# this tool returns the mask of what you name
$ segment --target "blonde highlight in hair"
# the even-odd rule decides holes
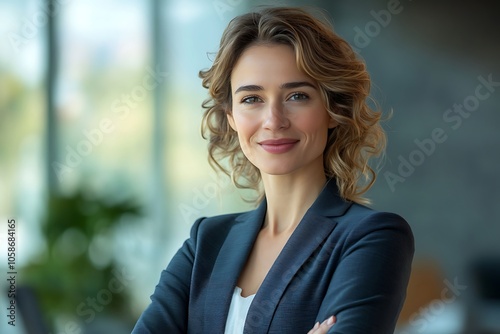
[[[386,144],[386,136],[380,124],[381,113],[369,107],[371,81],[365,64],[356,54],[346,41],[334,33],[331,25],[315,17],[303,9],[290,7],[274,7],[236,17],[229,23],[222,36],[218,52],[211,67],[199,72],[203,87],[208,88],[209,96],[201,105],[205,110],[202,123],[202,137],[208,140],[208,151],[209,161],[212,167],[230,176],[234,184],[239,188],[249,188],[260,192],[257,201],[263,198],[260,172],[244,155],[239,145],[237,134],[229,125],[227,114],[231,112],[232,99],[230,77],[235,64],[243,52],[250,46],[258,44],[283,44],[291,46],[294,50],[298,68],[312,78],[318,84],[326,109],[338,125],[329,131],[324,156],[324,170],[327,178],[335,178],[341,196],[347,200],[364,204],[370,201],[362,196],[375,183],[376,173],[369,163],[369,159],[382,153]]]

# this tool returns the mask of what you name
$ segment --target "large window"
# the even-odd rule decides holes
[[[0,65],[0,216],[3,222],[12,217],[18,222],[19,257],[19,285],[33,284],[49,329],[58,332],[74,326],[90,326],[98,324],[84,315],[92,309],[83,296],[95,296],[102,299],[113,268],[126,271],[131,279],[126,288],[128,313],[135,317],[144,309],[160,272],[186,237],[194,220],[201,216],[249,208],[234,192],[228,179],[219,179],[207,164],[206,143],[200,136],[201,102],[207,97],[197,71],[210,66],[223,29],[232,16],[245,10],[246,4],[237,2],[220,6],[220,2],[192,1],[110,1],[26,0],[17,2],[0,1],[1,42]],[[140,215],[114,211],[130,199],[139,207]],[[97,317],[109,314],[114,307],[111,301]],[[120,301],[121,294],[111,296]],[[1,306],[6,303],[2,294]]]
[[[18,233],[25,239],[19,245],[23,257],[18,258],[18,264],[22,265],[28,258],[36,253],[37,249],[43,242],[39,237],[37,219],[44,207],[43,196],[45,185],[45,127],[44,108],[45,104],[44,85],[44,68],[46,46],[44,42],[46,17],[41,9],[39,1],[0,1],[0,46],[1,50],[0,55],[0,217],[2,224],[10,218],[17,218],[19,225]],[[3,228],[0,235],[7,233]]]

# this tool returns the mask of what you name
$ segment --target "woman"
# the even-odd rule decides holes
[[[204,134],[209,140],[209,155],[212,165],[230,175],[237,186],[256,189],[259,194],[257,209],[249,212],[197,219],[192,228],[191,234],[163,273],[152,297],[152,304],[143,312],[133,333],[364,333],[392,333],[404,301],[414,248],[412,233],[406,221],[396,214],[377,212],[363,205],[368,202],[362,196],[374,182],[375,174],[368,164],[369,157],[380,154],[385,144],[385,136],[379,122],[381,115],[367,106],[370,82],[364,63],[357,58],[351,47],[326,24],[301,9],[280,7],[243,15],[232,20],[224,32],[218,53],[211,68],[200,72],[204,87],[209,90],[210,97],[203,105],[206,110],[203,121]]]

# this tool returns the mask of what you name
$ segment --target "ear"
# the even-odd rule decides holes
[[[233,130],[237,132],[237,131],[234,120],[231,110],[230,112],[229,110],[226,114],[228,122],[230,126]]]

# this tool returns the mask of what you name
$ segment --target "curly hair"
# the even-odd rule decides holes
[[[230,77],[234,66],[241,55],[248,47],[258,44],[283,44],[291,46],[295,53],[298,68],[316,82],[326,109],[330,115],[338,124],[335,128],[329,130],[327,142],[323,156],[325,174],[327,178],[335,178],[341,197],[349,201],[365,204],[371,202],[362,195],[375,183],[376,173],[369,163],[371,157],[380,155],[385,150],[386,136],[380,124],[381,112],[369,106],[367,102],[374,101],[369,95],[371,83],[364,61],[359,58],[348,43],[336,34],[330,24],[325,20],[320,19],[301,8],[289,7],[272,7],[238,16],[231,20],[223,33],[218,51],[211,67],[199,72],[203,87],[208,89],[209,96],[203,103],[204,112],[201,131],[204,139],[208,139],[208,151],[210,166],[230,176],[234,184],[239,188],[248,188],[256,190],[259,194],[256,201],[260,201],[263,197],[260,172],[244,155],[239,145],[237,134],[230,126],[226,115],[231,112],[232,101]]]

